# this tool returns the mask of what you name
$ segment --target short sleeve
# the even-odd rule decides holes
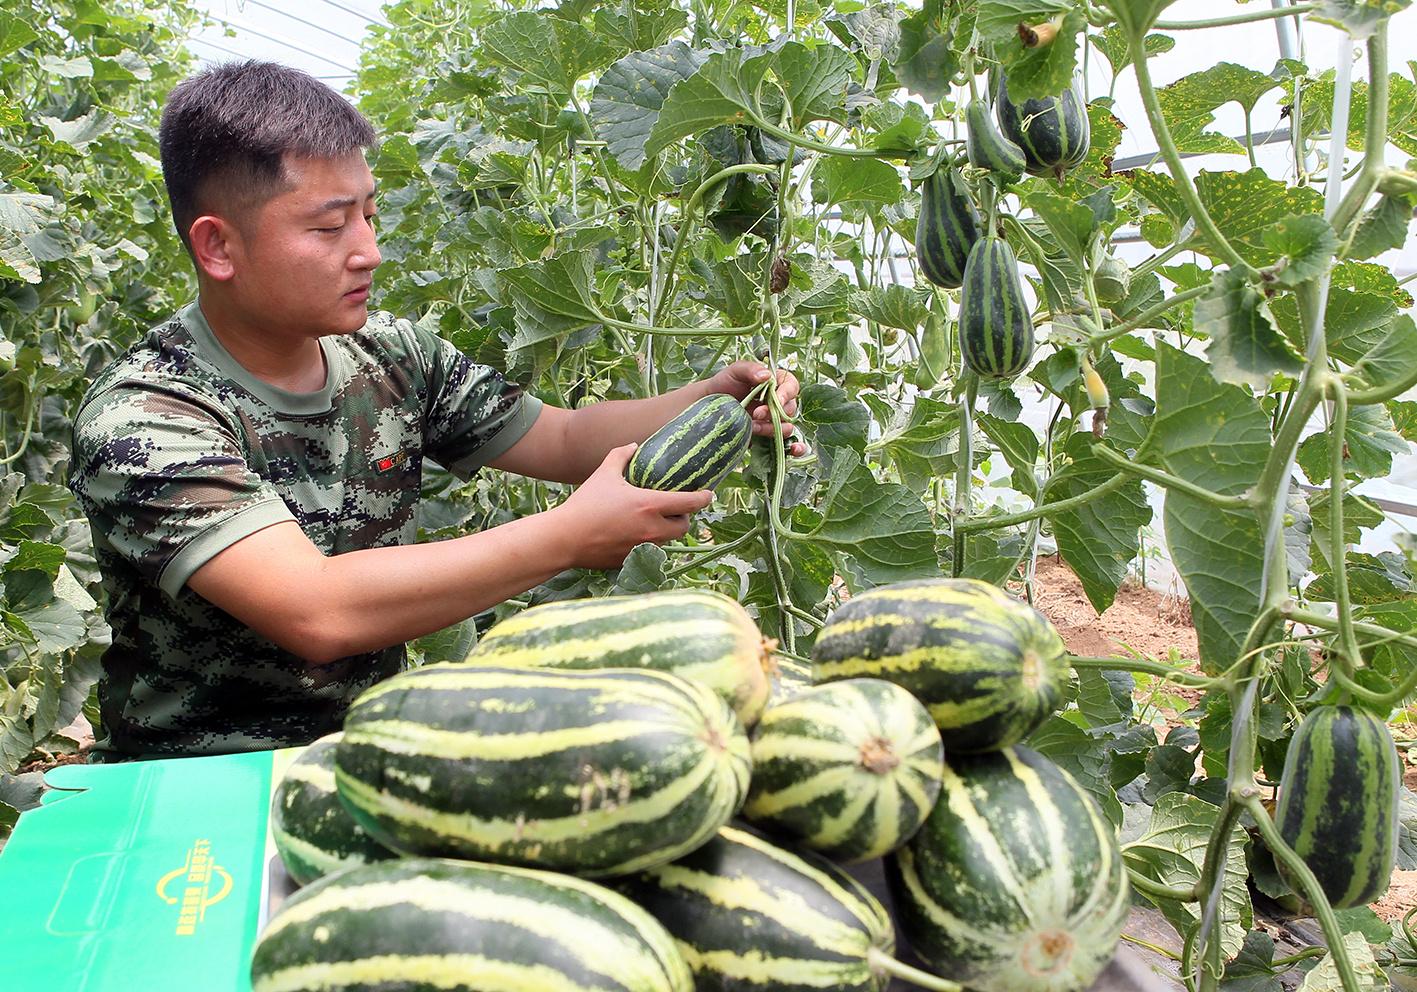
[[[98,538],[136,569],[143,579],[175,597],[192,573],[225,548],[268,525],[296,519],[276,489],[248,468],[242,444],[226,418],[200,397],[158,384],[124,382],[87,401],[75,422],[71,485]]]
[[[488,366],[476,364],[449,342],[416,325],[409,325],[419,353],[423,356],[429,393],[425,430],[425,453],[464,480],[511,448],[532,427],[542,407],[541,401]]]

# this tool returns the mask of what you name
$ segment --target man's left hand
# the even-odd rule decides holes
[[[708,393],[725,393],[741,400],[755,388],[768,380],[771,373],[765,364],[750,360],[742,360],[725,367],[707,381]],[[776,391],[782,407],[788,418],[795,416],[800,385],[794,374],[784,369],[777,370]],[[766,402],[757,398],[750,406],[748,411],[753,423],[753,432],[758,435],[773,436],[773,427],[771,413]],[[797,439],[787,443],[787,452],[795,457],[806,453],[806,445]],[[788,420],[781,424],[781,433],[786,438],[795,434],[795,428]]]

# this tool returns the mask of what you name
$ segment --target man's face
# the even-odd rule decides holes
[[[232,250],[234,274],[229,286],[239,306],[264,322],[284,330],[312,336],[346,333],[362,328],[367,318],[366,304],[374,268],[381,262],[373,226],[375,210],[373,177],[360,151],[338,159],[285,158],[286,189],[243,215]]]

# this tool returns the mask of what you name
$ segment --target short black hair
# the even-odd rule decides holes
[[[283,157],[336,158],[375,145],[375,132],[369,121],[344,97],[306,72],[275,63],[251,60],[214,65],[180,83],[170,94],[161,116],[159,143],[163,174],[176,228],[189,253],[188,231],[193,221],[218,203],[236,212],[261,204],[284,188]]]

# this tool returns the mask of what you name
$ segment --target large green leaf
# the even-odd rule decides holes
[[[824,498],[828,507],[820,528],[811,540],[825,549],[848,553],[867,584],[876,585],[916,578],[940,575],[932,521],[918,495],[900,484],[879,482],[854,451],[838,448],[833,461],[833,477]]]
[[[1156,802],[1149,827],[1141,838],[1123,846],[1123,856],[1129,869],[1166,886],[1189,886],[1200,881],[1210,835],[1218,824],[1221,809],[1196,797],[1178,792],[1171,792],[1161,796]],[[1253,912],[1246,883],[1247,871],[1245,852],[1247,837],[1243,825],[1236,823],[1231,828],[1226,849],[1226,874],[1221,893],[1218,929],[1225,958],[1232,958],[1240,952],[1247,932],[1253,921]],[[1183,939],[1198,924],[1201,910],[1198,904],[1147,898],[1158,907]]]
[[[1320,194],[1312,187],[1291,187],[1267,175],[1262,169],[1255,168],[1245,172],[1218,172],[1200,171],[1196,178],[1196,192],[1220,231],[1247,262],[1257,266],[1270,265],[1280,257],[1280,253],[1265,243],[1266,228],[1289,216],[1316,213],[1320,210]],[[1218,257],[1213,248],[1202,243],[1200,249],[1214,258]]]
[[[1362,933],[1348,933],[1342,939],[1359,983],[1355,989],[1348,989],[1341,980],[1337,966],[1331,955],[1327,956],[1311,971],[1307,973],[1298,988],[1298,992],[1387,992],[1392,987],[1387,976],[1376,961],[1372,948]]]
[[[1206,130],[1214,121],[1214,110],[1227,103],[1236,102],[1248,113],[1264,93],[1280,85],[1279,80],[1273,76],[1231,62],[1221,62],[1211,67],[1184,77],[1158,91],[1158,98],[1179,151],[1187,153],[1223,152],[1243,152],[1243,147],[1234,139]]]
[[[1085,594],[1099,615],[1109,608],[1139,549],[1139,531],[1151,521],[1151,509],[1138,479],[1133,478],[1106,496],[1094,498],[1073,509],[1047,516],[1057,541],[1059,553],[1081,581]],[[1093,439],[1085,434],[1073,434],[1063,448],[1068,465],[1049,480],[1042,497],[1045,504],[1086,494],[1116,475],[1116,469],[1093,453]]]
[[[989,439],[1004,457],[1012,470],[1011,483],[1016,490],[1030,496],[1036,496],[1038,492],[1036,469],[1040,448],[1040,444],[1033,430],[1024,424],[999,418],[986,413],[979,413],[975,415],[975,424]]]
[[[1213,505],[1177,491],[1167,492],[1163,516],[1167,546],[1188,590],[1202,664],[1208,672],[1223,670],[1236,660],[1249,628],[1258,612],[1263,571],[1263,535],[1253,513],[1217,510]]]
[[[892,67],[903,86],[929,103],[936,103],[948,94],[951,80],[959,68],[961,54],[973,41],[975,30],[975,4],[946,4],[944,0],[923,0],[921,8],[900,23],[900,39],[896,57],[892,62]]]
[[[979,5],[978,24],[981,35],[990,42],[1005,71],[1009,98],[1015,102],[1059,95],[1071,85],[1077,64],[1078,36],[1087,26],[1086,16],[1080,8],[1063,0],[984,0]],[[1057,35],[1048,43],[1030,47],[1023,41],[1024,27],[1032,28],[1045,23],[1055,28]]]
[[[505,15],[489,26],[482,33],[481,55],[486,59],[521,73],[523,86],[529,80],[540,84],[553,94],[569,96],[576,82],[590,73],[609,64],[619,53],[617,47],[606,42],[578,23],[547,16],[538,11],[519,11]]]
[[[870,421],[870,414],[866,407],[850,398],[844,389],[829,383],[817,382],[806,385],[800,393],[798,421],[805,427],[812,429],[815,442],[818,446],[833,448],[846,447],[861,454],[865,449]]]
[[[1302,368],[1302,361],[1278,327],[1263,295],[1248,282],[1242,272],[1231,269],[1216,272],[1209,292],[1196,302],[1193,314],[1194,330],[1211,338],[1207,353],[1215,379],[1225,383],[1250,386],[1262,394],[1276,373],[1297,374]]]
[[[1345,476],[1363,479],[1384,477],[1391,472],[1393,455],[1405,455],[1411,450],[1409,442],[1396,432],[1390,414],[1381,404],[1349,407],[1343,442],[1343,468]],[[1331,453],[1330,432],[1314,433],[1300,444],[1297,457],[1298,463],[1310,480],[1316,484],[1327,481],[1330,476]]]
[[[928,296],[924,291],[897,284],[891,284],[884,287],[872,287],[851,292],[850,311],[884,326],[914,332],[926,321]]]
[[[610,152],[621,164],[630,169],[638,169],[646,159],[645,144],[657,120],[664,101],[673,85],[693,75],[708,57],[708,53],[692,49],[677,40],[650,51],[634,52],[618,61],[603,74],[593,94],[590,111],[597,137],[606,141]]]
[[[588,251],[573,251],[554,256],[544,261],[496,271],[498,280],[516,311],[517,335],[512,347],[519,348],[565,335],[602,321],[593,298],[592,253]]]
[[[1309,14],[1311,20],[1336,26],[1346,31],[1356,40],[1365,40],[1376,30],[1380,23],[1410,6],[1411,0],[1388,0],[1378,3],[1367,0],[1321,0],[1317,9]]]
[[[831,205],[852,202],[882,204],[896,203],[905,195],[905,188],[896,169],[884,161],[854,159],[838,156],[827,156],[819,165],[813,177],[813,198],[816,202]]]
[[[1251,487],[1257,480],[1271,446],[1270,422],[1253,397],[1239,387],[1218,382],[1204,361],[1158,341],[1155,430],[1155,447],[1165,468],[1183,479],[1219,493],[1236,496]]]
[[[1417,325],[1408,314],[1400,314],[1388,325],[1387,334],[1354,364],[1352,371],[1372,387],[1382,387],[1409,381],[1417,364]]]
[[[1408,155],[1417,155],[1417,84],[1411,79],[1398,73],[1392,73],[1389,77],[1388,140]],[[1305,80],[1301,105],[1305,130],[1316,127],[1327,129],[1332,119],[1335,79],[1334,70],[1329,70],[1314,80]],[[1364,148],[1368,105],[1368,84],[1361,80],[1354,80],[1351,91],[1347,147],[1355,152]],[[1409,73],[1417,72],[1409,63]]]
[[[845,123],[845,97],[854,62],[850,54],[835,46],[825,45],[812,49],[798,42],[789,42],[774,51],[753,55],[737,48],[712,54],[695,73],[671,86],[645,144],[645,155],[653,155],[678,140],[722,124],[749,122],[766,114],[776,124],[775,108],[784,96],[790,103],[792,124],[799,128],[811,121],[829,119]],[[760,107],[755,96],[761,91],[765,104]]]

